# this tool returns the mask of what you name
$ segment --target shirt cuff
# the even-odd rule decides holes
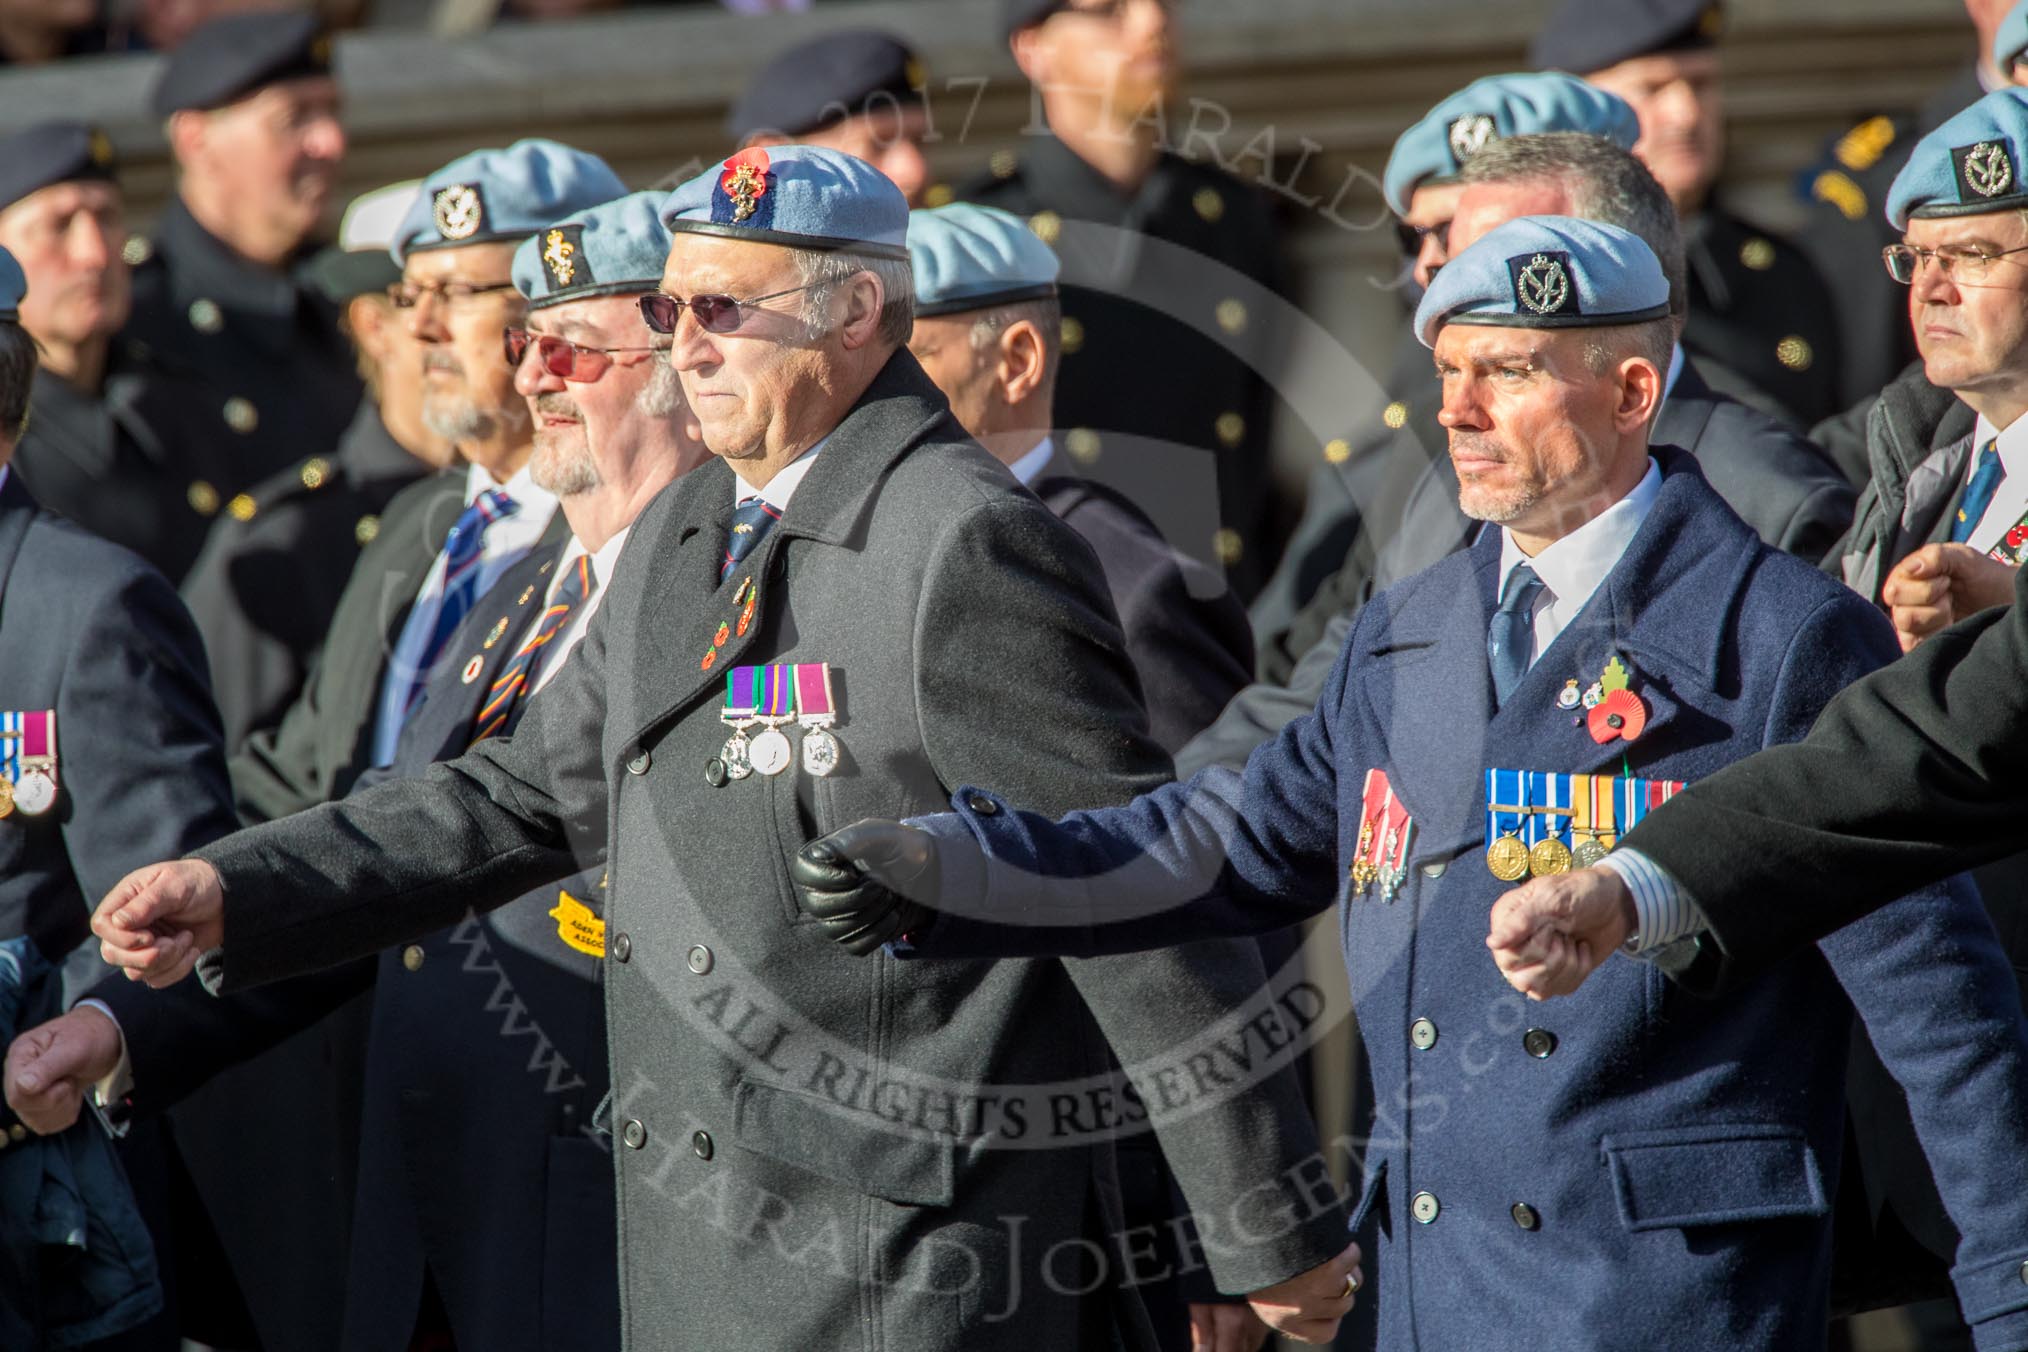
[[[123,1105],[133,1087],[132,1067],[124,1037],[124,1032],[114,1011],[103,1000],[87,997],[78,1000],[72,1008],[89,1007],[104,1015],[121,1035],[121,1047],[119,1060],[112,1072],[94,1086],[90,1099],[93,1107],[99,1111],[109,1131],[116,1135],[125,1135],[125,1123],[105,1115],[116,1107]]]
[[[1645,956],[1706,928],[1703,914],[1678,882],[1656,863],[1635,849],[1620,849],[1606,856],[1599,865],[1619,874],[1633,897],[1636,930],[1627,939],[1623,949],[1632,956]]]

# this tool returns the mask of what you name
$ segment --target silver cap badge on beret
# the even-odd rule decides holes
[[[1516,303],[1537,316],[1562,313],[1571,300],[1571,289],[1568,274],[1561,258],[1545,253],[1538,253],[1526,260],[1512,259],[1509,264],[1519,264],[1514,273]]]
[[[1455,160],[1461,165],[1475,155],[1496,137],[1496,128],[1492,116],[1481,113],[1463,115],[1453,120],[1448,129],[1448,144]]]
[[[433,217],[439,232],[445,240],[463,240],[477,234],[484,225],[484,205],[478,184],[452,184],[439,190],[433,200]]]
[[[2014,172],[2004,144],[1997,141],[1984,141],[1952,151],[1957,164],[1961,186],[1960,200],[1995,197],[2007,191],[2013,184]]]

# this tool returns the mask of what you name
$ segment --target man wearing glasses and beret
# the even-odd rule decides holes
[[[1115,961],[916,965],[846,958],[798,910],[786,866],[805,841],[873,811],[916,811],[975,781],[998,778],[1045,807],[1120,800],[1166,777],[1092,552],[960,429],[905,345],[913,324],[907,204],[896,186],[861,161],[821,147],[749,148],[676,190],[661,209],[673,237],[658,296],[643,298],[714,456],[650,504],[583,642],[514,729],[429,772],[239,834],[222,851],[137,872],[102,907],[108,951],[153,982],[171,982],[223,941],[206,974],[228,991],[343,962],[505,903],[606,853],[605,968],[625,1343],[631,1347],[863,1348],[980,1352],[1149,1346],[1127,1267],[1146,1239],[1122,1234],[1111,1134],[1152,1117],[1195,1216],[1213,1278],[1289,1331],[1325,1341],[1351,1303],[1358,1259],[1285,1056],[1294,1038],[1287,1010],[1253,1008],[1265,980],[1254,949],[1224,942]],[[1253,1071],[1200,1096],[1156,1070],[1251,1016]],[[1105,1054],[1171,1088],[1129,1101]]]
[[[618,1346],[611,1144],[591,1123],[608,1083],[602,980],[605,954],[603,861],[595,854],[575,876],[395,950],[263,990],[215,999],[193,983],[161,995],[117,979],[99,991],[126,1039],[94,1014],[75,1013],[40,1030],[36,1064],[45,1085],[26,1120],[40,1131],[61,1128],[77,1102],[54,1085],[130,1079],[136,1110],[160,1108],[224,1066],[274,1043],[370,988],[371,1010],[352,1253],[345,1274],[344,1347],[401,1352],[432,1335],[491,1352],[592,1352]],[[641,193],[568,216],[523,241],[513,259],[514,286],[529,301],[525,326],[506,329],[506,356],[537,421],[531,474],[559,497],[569,539],[531,550],[470,611],[401,740],[392,774],[413,777],[487,739],[511,736],[531,699],[556,678],[614,580],[633,519],[664,487],[708,458],[683,405],[678,376],[643,324],[635,298],[659,284],[669,236],[656,215],[665,195]]]
[[[526,305],[510,278],[513,253],[523,240],[568,213],[625,195],[625,187],[602,160],[554,142],[534,139],[461,157],[428,176],[390,251],[404,272],[392,295],[423,350],[425,423],[468,462],[464,473],[428,479],[396,496],[382,517],[378,536],[363,554],[336,612],[319,666],[277,727],[254,735],[233,761],[233,777],[242,815],[267,821],[343,795],[366,769],[391,763],[404,724],[456,624],[481,594],[550,530],[557,500],[528,471],[534,444],[532,416],[501,356],[501,330],[521,321]]]

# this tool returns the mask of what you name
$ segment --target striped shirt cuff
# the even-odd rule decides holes
[[[1636,921],[1635,932],[1628,937],[1624,950],[1634,956],[1649,955],[1664,946],[1694,934],[1706,926],[1700,910],[1678,883],[1660,866],[1636,850],[1623,848],[1608,855],[1600,863],[1620,876],[1632,894]]]

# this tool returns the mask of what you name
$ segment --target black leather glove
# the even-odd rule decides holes
[[[856,956],[867,956],[903,935],[922,932],[935,917],[936,848],[932,835],[894,821],[865,819],[808,844],[790,861],[790,873],[802,910],[820,923],[831,939]]]

